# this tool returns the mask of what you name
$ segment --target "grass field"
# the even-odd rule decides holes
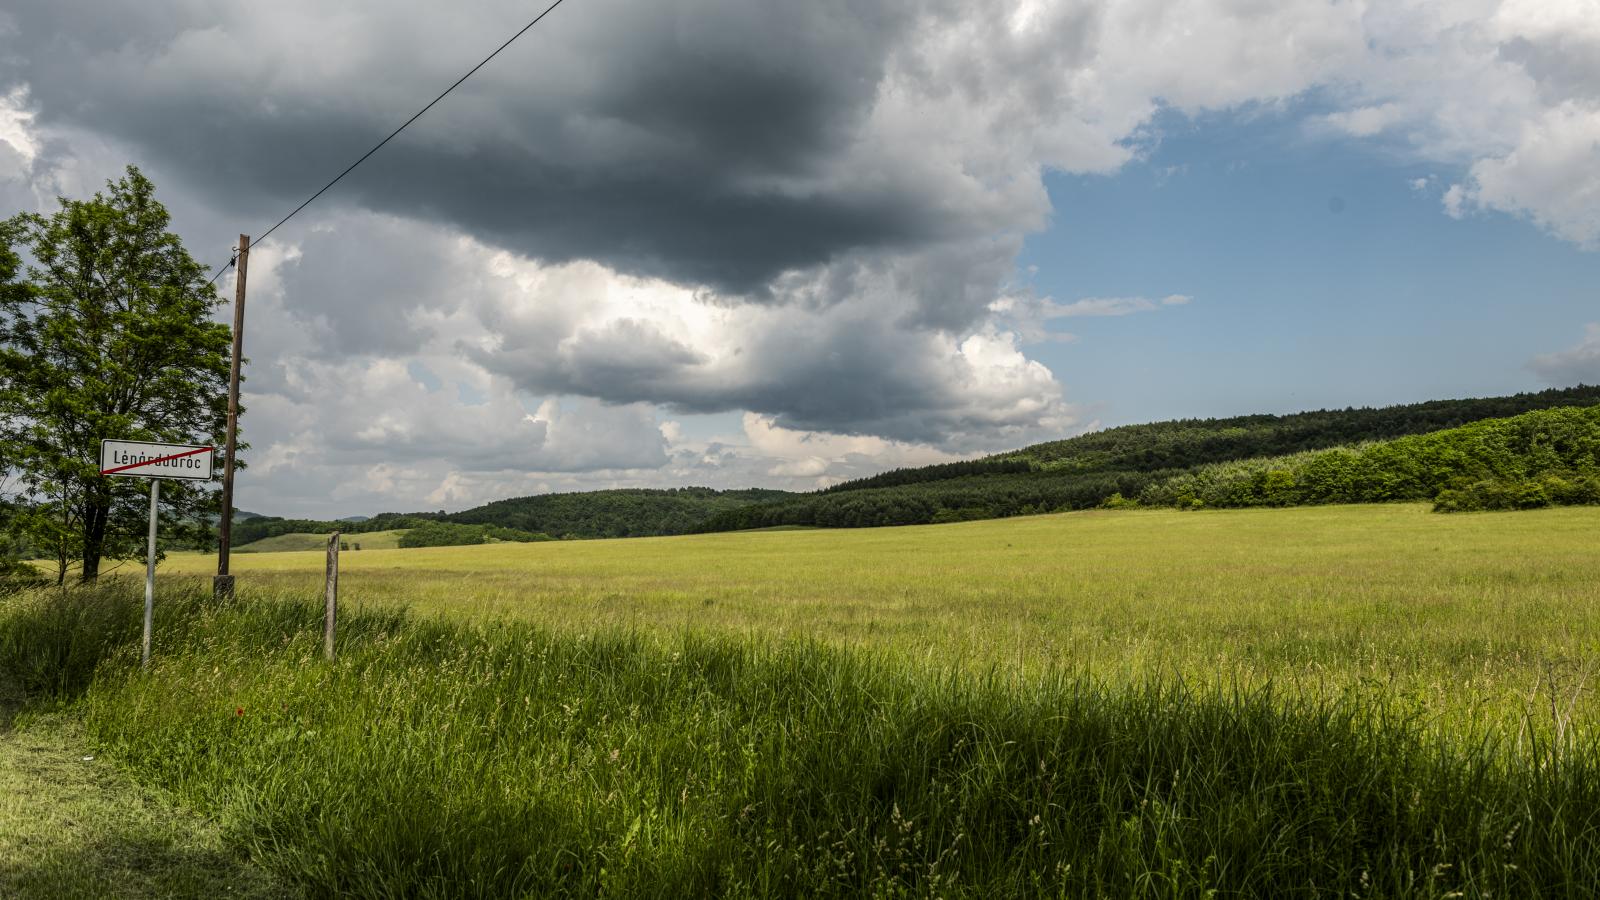
[[[1600,662],[1600,509],[1442,516],[1409,505],[1211,512],[1097,512],[901,529],[775,532],[349,553],[343,558],[341,659],[320,662],[320,553],[239,556],[240,603],[219,609],[206,600],[208,556],[169,558],[158,585],[156,665],[137,671],[138,585],[0,601],[0,692],[78,716],[95,751],[215,824],[222,844],[310,896],[1209,896],[1592,896],[1600,886],[1600,755],[1592,674]]]
[[[812,637],[980,669],[996,664],[1019,673],[1060,666],[1126,682],[1157,672],[1207,681],[1274,679],[1281,691],[1310,687],[1320,693],[1373,686],[1447,722],[1520,726],[1530,709],[1544,722],[1554,694],[1559,718],[1600,711],[1587,677],[1600,661],[1600,509],[1576,508],[1455,516],[1434,515],[1420,504],[1205,512],[1108,511],[905,528],[744,533],[668,538],[433,548],[343,555],[341,587],[348,604],[399,602],[420,613],[479,619],[505,617],[579,630],[610,626],[710,630],[737,635]],[[324,560],[321,552],[240,558],[234,567],[244,582],[293,593],[320,589]],[[210,556],[171,557],[162,574],[209,573]]]
[[[328,539],[328,534],[291,533],[266,538],[236,547],[234,553],[251,553],[313,551],[325,552]],[[406,529],[394,529],[383,531],[344,535],[343,541],[353,549],[358,544],[362,550],[398,549],[400,536]]]

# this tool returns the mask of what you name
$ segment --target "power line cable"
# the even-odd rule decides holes
[[[237,259],[237,254],[235,253],[226,264],[218,269],[208,282],[208,287],[214,285],[218,278],[228,270],[233,267]]]
[[[291,219],[403,131],[538,23],[565,0],[555,0],[550,5],[431,101],[307,199],[251,243],[252,247],[258,246],[280,227]],[[208,285],[212,284],[237,261],[237,253],[214,275]]]

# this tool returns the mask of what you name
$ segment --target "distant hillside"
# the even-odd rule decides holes
[[[1233,507],[1432,500],[1441,511],[1524,508],[1600,502],[1600,406],[1540,410],[1513,417],[1478,421],[1461,427],[1369,444],[1206,465],[1146,488],[1139,497],[1141,504],[1184,507]]]
[[[384,513],[361,521],[336,521],[292,519],[270,516],[259,516],[243,521],[235,520],[232,536],[234,547],[241,548],[267,539],[290,535],[320,535],[325,542],[327,535],[336,530],[349,535],[410,529],[440,517],[435,513],[400,514]]]
[[[1494,398],[1436,401],[1391,407],[1314,411],[1282,416],[1258,415],[1224,419],[1184,420],[1113,428],[1067,440],[1035,445],[1000,458],[1021,458],[1048,469],[1077,470],[1188,468],[1200,464],[1255,457],[1282,455],[1366,441],[1376,441],[1452,428],[1483,419],[1509,417],[1540,409],[1600,404],[1600,387],[1578,387]]]
[[[489,524],[548,534],[555,537],[617,537],[686,534],[714,516],[757,503],[773,502],[800,496],[789,492],[757,489],[721,491],[706,488],[692,487],[677,489],[622,489],[585,492],[548,494],[503,500],[442,517],[446,521],[464,524]]]
[[[755,489],[722,491],[695,487],[676,489],[623,489],[538,495],[497,501],[457,513],[383,513],[370,518],[352,517],[335,521],[304,520],[261,517],[234,524],[235,546],[252,546],[253,542],[290,535],[326,535],[337,529],[351,535],[400,529],[415,529],[434,522],[493,526],[561,538],[598,538],[684,534],[716,515],[745,506],[799,496],[785,491]],[[284,546],[299,546],[293,540]]]
[[[315,533],[292,532],[257,540],[235,547],[233,552],[244,553],[308,551],[320,551],[326,549],[329,532]],[[400,546],[399,541],[405,530],[387,530],[376,532],[346,535],[341,539],[346,548],[353,551],[359,549],[365,550],[394,549]]]
[[[642,536],[781,527],[864,527],[969,520],[1094,507],[1116,496],[1162,502],[1154,492],[1184,476],[1203,477],[1205,467],[1248,460],[1267,460],[1341,447],[1356,447],[1559,407],[1590,407],[1600,404],[1600,387],[1581,386],[1501,397],[1436,401],[1379,408],[1356,408],[1212,419],[1189,419],[1119,427],[1036,445],[982,459],[886,472],[805,494],[771,490],[627,489],[541,495],[503,500],[457,513],[385,513],[364,521],[321,522],[263,517],[235,524],[235,544],[290,533],[326,534],[336,528],[353,533],[415,528],[432,521],[502,527],[559,537],[590,538]],[[1486,495],[1462,499],[1467,509],[1511,502]],[[1255,479],[1264,463],[1244,467]],[[1481,478],[1480,493],[1499,490]]]
[[[812,493],[731,510],[707,521],[697,530],[720,531],[788,525],[864,527],[978,519],[1097,506],[1114,495],[1137,497],[1148,488],[1204,465],[1352,445],[1448,429],[1484,419],[1513,416],[1535,410],[1600,404],[1600,387],[1581,386],[1505,397],[1439,401],[1379,408],[1324,410],[1286,415],[1256,415],[1222,419],[1182,420],[1121,427],[1036,445],[972,462],[897,470]]]

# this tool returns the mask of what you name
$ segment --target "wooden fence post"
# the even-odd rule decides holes
[[[325,629],[324,638],[325,656],[331,662],[335,657],[334,649],[336,618],[338,573],[338,562],[340,546],[340,533],[336,530],[330,537],[327,550],[325,607]]]

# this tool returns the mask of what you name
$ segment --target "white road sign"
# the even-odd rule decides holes
[[[209,480],[212,476],[214,449],[209,446],[169,444],[135,441],[104,440],[101,448],[100,467],[102,475],[122,477],[162,478],[192,480]]]

